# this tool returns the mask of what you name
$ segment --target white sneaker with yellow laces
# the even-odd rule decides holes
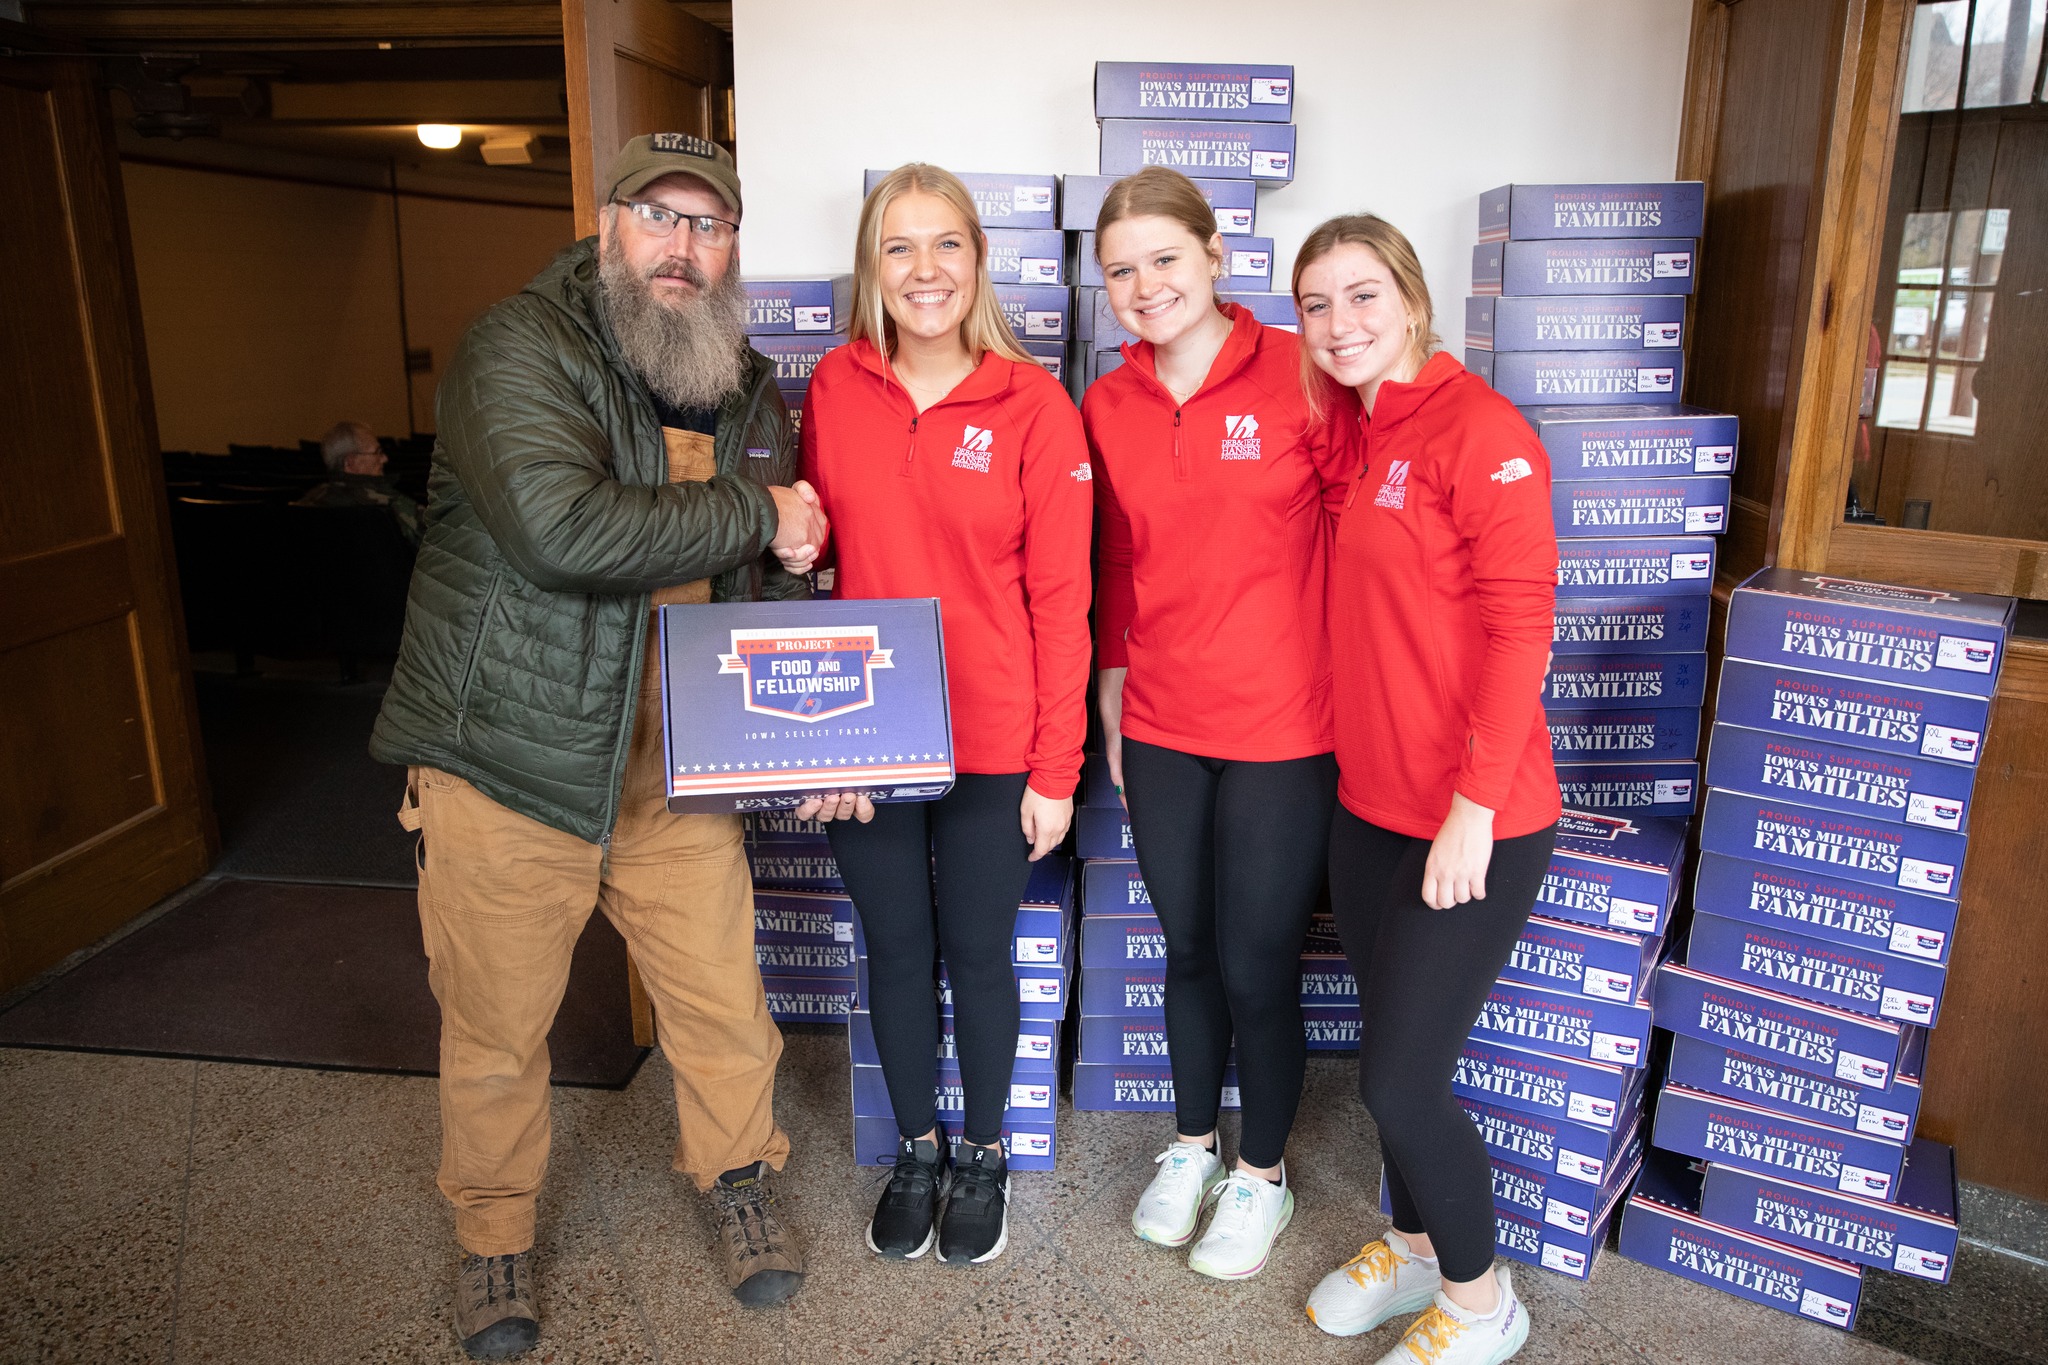
[[[1307,1314],[1314,1324],[1329,1335],[1348,1337],[1371,1331],[1393,1317],[1422,1310],[1432,1303],[1441,1281],[1436,1259],[1416,1256],[1399,1231],[1389,1230],[1384,1238],[1367,1244],[1356,1257],[1325,1276],[1308,1297]]]
[[[1432,1304],[1410,1327],[1399,1344],[1379,1360],[1378,1365],[1499,1365],[1517,1354],[1529,1335],[1527,1310],[1515,1294],[1507,1266],[1497,1263],[1493,1272],[1499,1288],[1500,1299],[1492,1314],[1481,1316],[1459,1307],[1439,1291]]]

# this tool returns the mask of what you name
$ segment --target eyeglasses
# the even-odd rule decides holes
[[[659,205],[643,201],[614,201],[620,203],[638,218],[644,231],[657,238],[669,238],[681,224],[688,224],[692,241],[710,248],[723,249],[732,245],[740,224],[707,215],[686,215]]]

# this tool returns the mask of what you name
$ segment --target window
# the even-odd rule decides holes
[[[1975,404],[1972,387],[1977,363],[1982,362],[2010,218],[2009,209],[1908,213],[1899,253],[1890,331],[1875,418],[1879,427],[1932,431],[1967,437],[1975,433]]]

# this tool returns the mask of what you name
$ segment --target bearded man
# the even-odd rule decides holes
[[[729,153],[692,135],[635,137],[610,166],[599,235],[570,246],[519,294],[492,307],[465,335],[441,387],[427,514],[400,653],[371,743],[374,757],[409,767],[401,823],[419,831],[419,906],[434,993],[440,1004],[441,1190],[453,1206],[459,1262],[453,1320],[467,1353],[483,1359],[519,1354],[539,1339],[532,1245],[550,1141],[548,1032],[564,992],[573,947],[595,905],[618,927],[653,998],[659,1039],[673,1071],[679,1130],[672,1164],[704,1194],[728,1287],[750,1307],[784,1302],[803,1278],[803,1253],[774,1206],[768,1178],[790,1151],[771,1104],[782,1039],[768,1012],[753,949],[752,889],[737,816],[668,813],[655,608],[668,604],[807,596],[806,573],[827,533],[809,486],[797,481],[791,423],[768,361],[748,347],[736,252],[742,187]]]

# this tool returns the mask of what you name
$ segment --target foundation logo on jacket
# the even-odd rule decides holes
[[[1221,445],[1221,458],[1225,460],[1261,460],[1261,443],[1258,436],[1259,424],[1255,415],[1230,416],[1225,417],[1225,436]]]
[[[1385,478],[1375,494],[1374,505],[1395,510],[1404,510],[1411,460],[1391,460]]]
[[[953,467],[984,473],[990,472],[993,436],[993,431],[966,424],[962,440],[953,453],[952,462]]]
[[[731,630],[732,653],[718,655],[721,674],[742,674],[744,681],[746,711],[814,723],[873,705],[873,670],[893,668],[890,650],[879,647],[876,626],[846,626],[817,632],[780,628]]]

